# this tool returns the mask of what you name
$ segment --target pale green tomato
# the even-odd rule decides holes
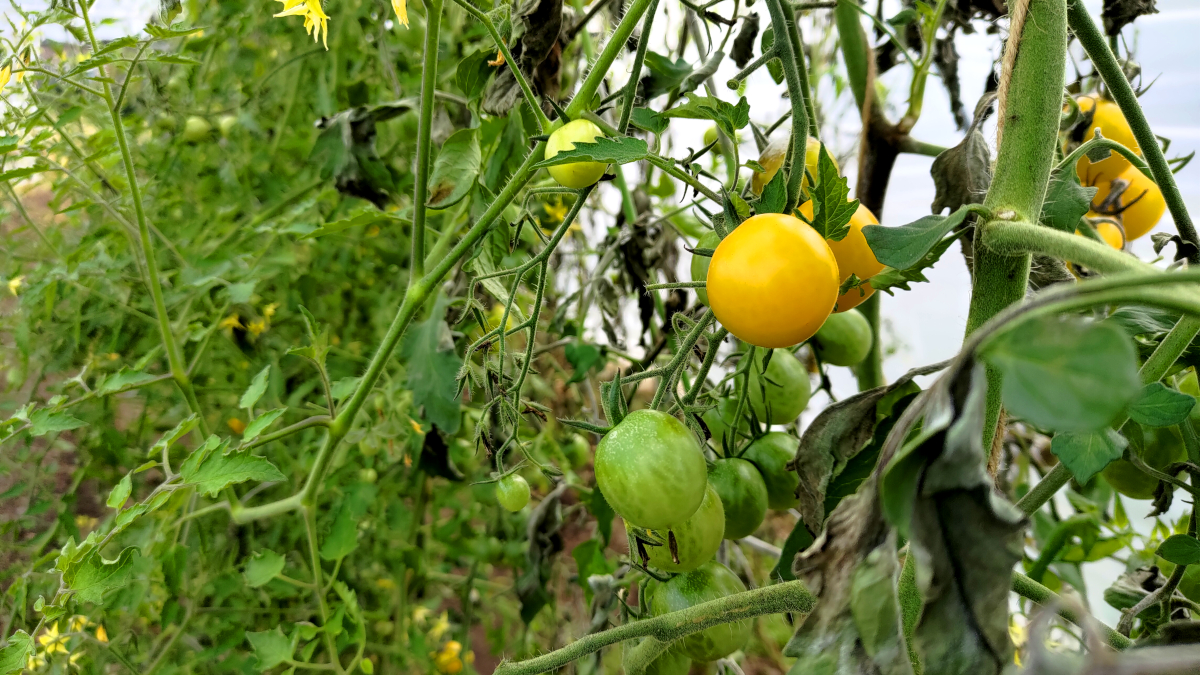
[[[862,362],[868,355],[874,341],[870,325],[866,318],[854,308],[843,312],[831,314],[810,341],[817,354],[824,363],[839,366],[852,366]]]
[[[195,143],[206,139],[212,131],[212,125],[202,117],[192,116],[186,119],[182,137],[186,142]]]
[[[224,115],[218,119],[218,128],[222,136],[227,138],[232,134],[238,123],[237,117],[233,115]]]
[[[376,469],[367,467],[369,468],[364,468],[359,471],[359,477],[362,482],[369,483],[376,483],[378,476]]]
[[[753,463],[762,475],[768,494],[768,504],[771,509],[782,510],[795,507],[798,503],[796,492],[800,479],[796,472],[788,469],[787,465],[794,460],[800,441],[795,437],[782,432],[771,432],[757,439],[747,447],[741,458]]]
[[[527,481],[518,474],[509,474],[498,481],[496,489],[497,500],[503,508],[511,512],[520,511],[530,500],[530,487]]]
[[[691,278],[693,282],[706,282],[711,256],[693,255],[690,268]],[[700,237],[697,243],[697,248],[715,249],[722,242],[720,237],[716,232],[710,231]],[[694,289],[701,303],[708,305],[708,295],[705,288]]]
[[[576,142],[588,143],[603,135],[601,129],[588,120],[578,119],[564,125],[550,135],[546,146],[545,157],[548,161],[560,152],[574,149]],[[562,186],[574,189],[581,189],[595,184],[604,174],[608,164],[597,162],[576,162],[570,164],[566,164],[549,167],[548,172]]]
[[[762,350],[756,350],[749,378],[749,402],[758,419],[765,424],[786,424],[795,420],[806,407],[811,395],[811,385],[808,372],[802,363],[786,349],[775,349],[770,358],[764,378],[762,371],[762,361],[765,355]]]
[[[712,559],[719,547],[724,534],[726,521],[721,498],[710,482],[705,491],[705,495],[700,507],[682,524],[668,530],[646,530],[650,538],[644,546],[650,566],[669,572],[684,572],[689,571]],[[674,534],[678,564],[672,557],[669,546],[669,537]],[[636,557],[638,553],[633,544],[633,535],[627,523],[628,538],[631,543],[631,555]]]

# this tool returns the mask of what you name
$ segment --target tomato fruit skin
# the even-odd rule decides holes
[[[683,523],[697,511],[703,501],[707,484],[707,466],[698,442],[690,430],[676,418],[655,410],[637,410],[629,414],[600,441],[595,454],[595,475],[601,491],[616,513],[634,525],[649,529],[668,529]]]
[[[196,143],[206,139],[212,131],[212,126],[206,119],[196,116],[191,116],[186,119],[182,137],[185,142],[192,143]]]
[[[1173,463],[1184,461],[1186,453],[1181,434],[1177,427],[1155,428],[1142,427],[1143,440],[1142,459],[1150,467],[1163,472]],[[1144,472],[1131,462],[1123,458],[1112,461],[1102,472],[1105,479],[1115,491],[1130,498],[1144,500],[1153,499],[1159,481]]]
[[[788,137],[782,137],[771,141],[761,154],[758,161],[764,172],[755,172],[752,177],[751,190],[756,195],[761,195],[763,189],[774,177],[785,161],[788,147]],[[810,136],[806,141],[805,162],[805,168],[814,177],[818,176],[820,141]],[[811,186],[807,175],[802,179],[801,188],[802,195],[807,196]],[[836,160],[830,155],[836,169],[838,168]]]
[[[721,498],[710,483],[706,488],[704,498],[699,508],[682,524],[668,530],[654,529],[646,530],[660,546],[645,545],[649,565],[670,572],[686,572],[694,569],[713,558],[719,548],[725,529],[725,516]],[[669,550],[668,531],[674,535],[679,563],[675,563]],[[632,542],[633,536],[626,522],[628,538]],[[636,557],[636,548],[631,553]]]
[[[711,260],[706,279],[709,305],[719,322],[738,338],[756,346],[772,348],[792,346],[811,337],[832,311],[837,298],[839,268],[832,252],[821,236],[807,224],[795,217],[781,214],[761,214],[749,218],[725,237],[717,247]]]
[[[693,255],[690,267],[691,281],[706,281],[712,257]],[[721,241],[720,235],[710,231],[701,236],[697,243],[697,248],[706,248],[715,250]],[[706,288],[696,288],[696,292],[700,302],[708,306],[709,302]]]
[[[854,274],[861,280],[867,280],[883,270],[884,265],[878,261],[868,244],[862,229],[868,225],[877,225],[878,221],[871,211],[860,204],[849,222],[849,230],[844,238],[838,241],[826,241],[828,246],[835,256],[839,271],[839,285]],[[868,283],[857,288],[853,288],[838,297],[835,312],[844,312],[859,305],[874,293],[874,289]],[[803,217],[811,221],[814,216],[812,201],[807,201],[798,208]]]
[[[497,500],[503,508],[511,512],[518,512],[530,502],[530,487],[526,479],[518,474],[510,474],[497,481],[496,492]]]
[[[874,341],[870,324],[860,312],[853,309],[831,315],[810,341],[817,354],[823,362],[838,366],[853,366],[863,361],[869,354]]]
[[[786,424],[795,420],[806,407],[811,395],[811,384],[808,372],[804,365],[787,350],[777,349],[772,352],[764,377],[762,371],[762,361],[765,356],[760,352],[755,354],[748,378],[748,401],[752,410],[761,422],[768,424]]]
[[[757,439],[746,448],[741,457],[755,465],[761,474],[767,488],[769,509],[784,510],[795,507],[799,502],[795,492],[800,482],[798,474],[788,469],[787,465],[794,459],[799,445],[799,440],[793,436],[782,432],[771,432]]]
[[[1113,183],[1108,181],[1097,183],[1097,192],[1092,201],[1092,210],[1088,215],[1119,215],[1112,212],[1120,210],[1119,216],[1127,239],[1134,240],[1150,232],[1161,219],[1166,210],[1165,200],[1160,189],[1154,182],[1135,167],[1130,166],[1116,178],[1125,182],[1126,187],[1109,210],[1106,203],[1113,189]]]
[[[553,132],[547,142],[544,156],[548,161],[560,152],[574,149],[576,142],[589,143],[602,136],[602,130],[592,122],[582,119],[577,119],[566,124]],[[606,163],[585,161],[548,167],[549,174],[562,186],[574,189],[581,189],[594,184],[603,176],[607,167]]]
[[[724,510],[724,539],[741,539],[754,533],[763,522],[768,505],[768,495],[766,485],[761,474],[753,464],[746,460],[738,458],[719,459],[709,468],[709,482],[719,496]]]
[[[691,667],[691,660],[680,649],[672,648],[664,652],[656,659],[650,663],[644,671],[645,675],[687,675]]]
[[[737,421],[736,430],[734,428],[734,416],[736,415],[738,402],[735,396],[720,400],[717,406],[703,413],[702,418],[711,433],[710,443],[717,449],[722,451],[727,447],[731,448],[745,437],[749,437],[749,421],[744,415]]]
[[[1082,113],[1092,112],[1092,121],[1085,131],[1081,140],[1085,142],[1093,138],[1095,129],[1099,128],[1104,138],[1114,141],[1140,154],[1140,150],[1131,128],[1117,104],[1093,94],[1076,97],[1076,101]],[[1077,174],[1083,184],[1088,185],[1087,179],[1110,181],[1131,166],[1130,161],[1114,151],[1108,158],[1097,162],[1091,162],[1086,155],[1078,160],[1076,166]]]
[[[580,468],[586,464],[591,454],[591,448],[590,444],[586,438],[579,434],[573,434],[561,447],[565,456],[570,464],[571,468],[576,469]]]
[[[715,561],[711,561],[690,572],[679,575],[664,583],[657,583],[649,600],[649,606],[652,615],[657,616],[686,609],[702,603],[726,597],[746,590],[744,583],[728,568]],[[710,662],[726,656],[744,647],[750,636],[752,619],[738,621],[715,626],[682,638],[679,644],[682,652],[695,661]]]

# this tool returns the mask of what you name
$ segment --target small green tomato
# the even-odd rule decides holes
[[[228,138],[234,131],[238,124],[238,118],[233,115],[224,115],[218,119],[218,128],[223,137]]]
[[[189,143],[196,143],[206,139],[212,131],[212,125],[202,117],[194,116],[186,118],[184,129],[182,135],[183,140]]]
[[[561,152],[574,149],[576,142],[589,143],[604,135],[600,128],[588,120],[578,119],[566,124],[551,134],[546,146],[545,157],[548,161]],[[595,184],[604,174],[608,164],[600,162],[577,162],[548,167],[549,174],[562,186],[574,189],[581,189]]]
[[[362,482],[374,484],[377,480],[378,476],[376,469],[372,468],[364,468],[359,471],[359,477]]]
[[[520,511],[530,500],[530,487],[526,479],[518,474],[509,474],[498,481],[496,491],[498,501],[502,507],[511,512]]]

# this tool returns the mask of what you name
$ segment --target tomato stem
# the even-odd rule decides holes
[[[801,71],[805,71],[805,81],[807,76],[795,26],[794,13],[790,8],[785,11],[781,0],[766,0],[774,35],[774,43],[782,64],[792,109],[792,137],[785,166],[788,170],[784,213],[790,213],[797,205],[802,181],[807,138],[810,132],[810,126],[807,96],[807,82],[801,80]]]
[[[1081,610],[1077,611],[1068,604],[1063,602],[1062,598],[1041,584],[1021,573],[1013,572],[1011,587],[1014,592],[1042,606],[1055,607],[1058,616],[1078,626],[1099,629],[1107,643],[1116,650],[1125,650],[1134,646],[1133,641],[1109,627],[1097,621]]]

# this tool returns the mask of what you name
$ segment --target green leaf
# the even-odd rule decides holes
[[[783,171],[777,171],[765,187],[755,207],[755,213],[783,213],[786,202],[786,185]]]
[[[7,153],[17,149],[19,142],[19,137],[12,135],[0,135],[0,153]]]
[[[963,221],[969,212],[966,206],[946,216],[936,215],[925,216],[911,223],[898,227],[885,227],[878,225],[868,225],[863,228],[863,233],[867,240],[868,244],[878,261],[897,270],[906,270],[918,264],[946,235]]]
[[[637,107],[632,110],[630,123],[636,127],[657,135],[661,135],[669,127],[669,120],[663,117],[656,112],[648,108],[641,107]]]
[[[561,151],[552,158],[538,163],[536,167],[541,168],[584,161],[623,164],[643,160],[648,156],[648,146],[644,140],[628,136],[618,136],[616,137],[597,137],[593,143],[575,142],[573,149]]]
[[[17,630],[7,638],[9,644],[0,651],[0,675],[15,675],[22,672],[26,667],[30,657],[35,653],[33,638],[23,630]]]
[[[647,51],[645,58],[645,65],[649,72],[643,80],[644,94],[645,101],[666,93],[678,87],[692,72],[692,66],[681,58],[671,62],[669,57],[657,53],[653,51]]]
[[[363,205],[351,213],[348,217],[334,221],[327,222],[314,230],[301,236],[299,240],[311,239],[338,233],[356,227],[371,225],[380,222],[389,222],[395,224],[409,224],[411,221],[380,210],[371,205]]]
[[[887,267],[869,279],[871,287],[878,291],[894,295],[893,289],[911,290],[910,283],[921,283],[929,281],[923,272],[936,264],[947,249],[958,239],[958,235],[951,235],[938,242],[918,263],[907,269],[899,270],[891,267]]]
[[[123,389],[133,387],[154,380],[155,376],[143,372],[135,371],[130,371],[123,368],[121,370],[107,377],[102,384],[97,390],[97,395],[102,396],[108,395],[119,391]]]
[[[745,127],[749,122],[749,105],[745,97],[741,97],[737,106],[714,97],[703,96],[688,94],[688,103],[665,111],[660,115],[669,118],[705,119],[714,121],[730,138],[736,138],[736,131]]]
[[[283,632],[281,627],[277,626],[270,631],[254,632],[246,632],[246,637],[253,648],[257,661],[258,671],[264,672],[292,658],[294,651],[294,643]]]
[[[590,605],[593,595],[593,591],[587,579],[593,575],[600,575],[611,574],[616,567],[604,557],[604,545],[600,540],[590,539],[574,547],[572,556],[576,563],[577,569],[577,580],[584,591],[586,600]]]
[[[1062,432],[1099,430],[1110,425],[1142,388],[1137,374],[1136,355],[1132,342],[1114,326],[1075,319],[1060,320],[1044,318],[1027,322],[994,338],[983,354],[984,359],[1003,374],[1002,394],[1005,407],[1010,413],[1044,429]]]
[[[132,571],[133,557],[138,551],[135,547],[126,547],[115,560],[105,560],[96,549],[76,564],[71,565],[63,574],[63,582],[75,593],[80,601],[95,603],[100,602],[104,594],[108,591],[125,585]]]
[[[30,434],[35,437],[42,436],[50,433],[71,430],[85,426],[86,423],[66,413],[60,412],[53,412],[48,409],[38,409],[28,417],[31,424]]]
[[[187,36],[204,30],[204,27],[197,27],[177,28],[178,24],[168,28],[149,23],[144,28],[144,32],[157,39],[162,40]]]
[[[252,279],[251,281],[229,284],[225,289],[231,302],[238,304],[248,303],[252,297],[256,283]]]
[[[1040,215],[1040,223],[1060,231],[1072,233],[1076,230],[1080,220],[1089,210],[1091,202],[1098,189],[1094,187],[1081,187],[1074,166],[1062,171],[1056,171],[1051,177]]]
[[[406,386],[413,391],[413,405],[424,409],[424,418],[437,425],[439,429],[449,434],[457,433],[461,424],[460,403],[457,396],[457,375],[462,359],[456,354],[449,328],[444,319],[449,300],[439,293],[429,318],[412,326],[403,340],[400,351],[401,357],[406,360]]]
[[[196,66],[202,64],[198,60],[179,55],[159,52],[155,52],[144,58],[145,61],[188,66]]]
[[[350,554],[357,546],[359,523],[365,515],[378,493],[376,485],[365,483],[358,483],[348,490],[337,510],[329,533],[324,537],[320,551],[321,557],[326,560],[335,560]]]
[[[1176,534],[1167,538],[1156,551],[1157,555],[1170,562],[1180,565],[1191,565],[1200,563],[1200,541],[1195,537],[1183,534]]]
[[[0,174],[0,182],[9,181],[40,173],[47,169],[39,167],[26,167],[5,171]]]
[[[248,586],[255,588],[265,585],[281,573],[285,565],[285,558],[281,555],[270,550],[266,550],[255,554],[247,561],[244,571],[244,575]]]
[[[252,408],[259,400],[265,392],[267,387],[271,366],[268,364],[254,377],[250,385],[242,395],[239,402],[239,407],[247,410]]]
[[[118,510],[124,505],[131,493],[131,474],[127,473],[112,490],[106,501],[106,505],[110,508]]]
[[[812,227],[828,241],[841,241],[849,231],[849,222],[860,205],[858,199],[847,201],[849,191],[847,178],[840,176],[837,168],[830,157],[824,144],[820,145],[817,182],[812,191],[813,216]],[[792,170],[804,170],[795,166]]]
[[[772,572],[771,577],[789,581],[796,580],[792,567],[792,562],[797,554],[806,549],[814,542],[814,538],[807,528],[802,520],[797,520],[783,545],[781,557]]]
[[[427,206],[433,209],[444,209],[456,204],[468,195],[475,184],[479,173],[481,163],[480,132],[478,128],[457,130],[444,142],[435,162],[431,176]]]
[[[246,428],[243,434],[242,443],[248,443],[256,438],[265,430],[271,426],[286,410],[286,408],[279,408],[264,413],[255,418]]]
[[[779,58],[772,58],[766,64],[770,76],[777,85],[782,84],[785,79],[782,63]],[[761,40],[761,53],[767,53],[774,44],[774,39],[773,28],[769,26],[763,32]]]
[[[147,453],[148,457],[160,454],[163,450],[171,447],[172,445],[192,431],[199,423],[199,418],[193,414],[181,421],[172,429],[159,438]]]
[[[602,493],[598,485],[595,485],[589,503],[589,509],[596,520],[598,533],[600,534],[603,541],[607,544],[611,538],[613,520],[615,517],[615,512]]]
[[[344,377],[333,383],[330,394],[336,401],[340,401],[352,395],[357,388],[362,377]]]
[[[1112,429],[1103,429],[1099,431],[1087,432],[1061,433],[1055,435],[1051,444],[1051,452],[1061,460],[1080,484],[1088,482],[1094,475],[1102,470],[1111,462],[1121,457],[1128,443],[1124,437]]]
[[[285,479],[282,473],[267,459],[247,453],[229,454],[214,451],[192,471],[187,465],[181,470],[183,482],[197,485],[197,490],[213,497],[227,486],[251,480],[263,482],[279,482]]]
[[[1196,403],[1196,399],[1187,394],[1168,388],[1159,381],[1144,386],[1136,398],[1129,406],[1128,413],[1131,419],[1146,426],[1155,427],[1166,427],[1175,425],[1186,419]]]
[[[573,342],[566,345],[564,349],[564,353],[567,360],[573,367],[574,371],[572,377],[568,380],[568,384],[579,382],[584,380],[591,369],[604,362],[605,353],[601,348],[594,345],[582,342]]]
[[[896,27],[908,24],[919,19],[919,15],[917,11],[910,7],[906,7],[892,17],[885,21],[890,25]]]
[[[457,65],[455,76],[455,81],[459,89],[468,100],[478,99],[486,86],[488,80],[493,73],[493,68],[486,63],[492,58],[493,51],[487,50],[478,50],[467,56]]]

